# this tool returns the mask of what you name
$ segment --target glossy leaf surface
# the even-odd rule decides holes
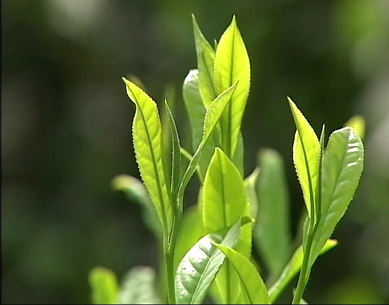
[[[225,254],[239,276],[241,286],[247,302],[249,304],[270,304],[270,299],[268,294],[267,289],[263,281],[258,272],[252,263],[245,257],[238,252],[234,250],[227,246],[223,245],[216,244],[216,247],[222,251]]]
[[[300,270],[302,265],[303,259],[303,246],[299,246],[293,255],[291,259],[282,272],[282,273],[278,279],[275,283],[269,290],[270,300],[271,298],[272,304],[276,300],[289,283],[297,274]],[[330,239],[326,243],[322,249],[320,255],[325,253],[337,245],[338,241]]]
[[[118,285],[118,281],[116,275],[110,270],[106,268],[102,267],[95,267],[90,271],[89,276],[89,282],[92,292],[92,300],[93,304],[117,304],[117,296],[119,288]]]
[[[293,149],[293,157],[296,170],[303,193],[305,203],[307,208],[308,214],[310,217],[312,208],[314,208],[314,198],[316,191],[319,167],[320,145],[317,136],[312,128],[301,112],[290,98],[288,98],[290,106],[297,130],[296,132]]]
[[[175,288],[176,294],[176,300],[178,304],[198,304],[203,301],[217,273],[225,260],[225,255],[214,246],[213,241],[230,247],[234,246],[238,240],[239,236],[240,227],[252,221],[246,217],[241,219],[235,224],[227,230],[227,233],[225,228],[216,233],[209,234],[204,237],[192,247],[179,264],[177,271]]]
[[[258,155],[258,165],[260,169],[257,184],[258,205],[259,205],[254,232],[255,237],[254,240],[265,261],[270,273],[271,278],[277,277],[282,270],[290,256],[291,239],[290,232],[289,209],[289,194],[287,186],[283,160],[280,154],[276,151],[272,149],[261,149]]]
[[[312,265],[326,241],[329,239],[337,224],[347,210],[348,206],[354,195],[363,169],[364,154],[364,150],[362,142],[358,135],[350,127],[346,127],[331,133],[325,153],[323,162],[322,183],[322,197],[321,216],[313,242],[310,263]]]
[[[355,115],[349,119],[346,123],[345,126],[347,126],[353,128],[355,133],[363,140],[365,133],[365,127],[366,123],[364,117],[360,115]]]
[[[238,141],[239,134],[243,115],[248,97],[250,86],[250,64],[246,48],[240,33],[234,16],[232,22],[223,34],[218,44],[216,52],[214,73],[217,92],[222,92],[228,88],[239,79],[239,83],[232,97],[232,100],[223,114],[221,121],[221,125],[223,149],[230,158],[234,155]]]
[[[151,267],[143,266],[136,266],[131,269],[123,276],[122,285],[119,295],[119,304],[160,304],[162,303],[158,296],[156,289],[156,276],[155,271]]]
[[[171,199],[169,193],[167,180],[164,167],[163,154],[162,134],[160,121],[156,103],[145,93],[138,87],[134,84],[123,78],[127,89],[127,93],[130,98],[136,105],[136,110],[133,125],[133,140],[136,157],[142,179],[148,191],[151,200],[156,210],[159,219],[162,224],[163,231],[167,234],[171,231],[173,212]]]

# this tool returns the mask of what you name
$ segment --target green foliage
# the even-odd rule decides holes
[[[118,285],[118,281],[116,275],[110,270],[106,268],[102,267],[94,267],[89,274],[89,283],[91,287],[92,291],[92,300],[93,304],[117,304],[117,296],[119,288]]]
[[[303,230],[303,244],[296,249],[292,240],[289,216],[289,196],[282,157],[277,151],[269,148],[259,150],[257,166],[249,177],[244,177],[244,144],[241,127],[250,87],[250,64],[246,48],[234,17],[214,49],[206,39],[193,16],[193,23],[198,69],[190,70],[183,83],[183,96],[191,127],[193,155],[181,145],[179,134],[172,112],[165,100],[165,118],[161,124],[156,103],[134,83],[124,79],[128,95],[136,106],[132,132],[135,152],[144,187],[135,178],[123,175],[113,181],[114,188],[122,191],[144,207],[144,219],[162,242],[164,269],[163,275],[167,300],[157,294],[154,271],[143,267],[132,269],[126,276],[118,293],[112,273],[91,273],[91,284],[94,302],[114,302],[119,295],[119,301],[130,304],[140,302],[155,303],[159,302],[201,304],[208,295],[217,303],[268,304],[275,301],[295,275],[300,272],[292,303],[296,304],[305,303],[302,297],[309,279],[312,266],[318,257],[336,245],[337,241],[330,239],[337,224],[344,215],[357,187],[363,168],[364,150],[360,137],[364,132],[364,121],[359,117],[345,124],[354,126],[333,131],[326,147],[324,126],[319,140],[314,130],[293,101],[288,99],[296,130],[293,147],[293,158],[307,212]],[[185,190],[195,171],[199,174],[200,185],[197,204],[184,210]],[[259,252],[265,268],[259,267],[252,255],[252,241]],[[263,281],[262,269],[267,272],[267,281]]]

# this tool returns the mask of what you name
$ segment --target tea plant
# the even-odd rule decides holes
[[[183,97],[188,112],[192,135],[193,155],[181,146],[179,135],[169,104],[165,99],[162,124],[156,103],[135,83],[123,78],[128,95],[136,107],[132,131],[134,148],[142,182],[128,175],[120,175],[113,180],[114,188],[125,192],[130,198],[143,206],[143,216],[146,224],[155,235],[161,245],[163,261],[159,275],[161,280],[160,291],[156,286],[157,276],[152,268],[139,266],[132,268],[125,277],[120,288],[116,277],[108,268],[96,267],[90,273],[93,303],[157,303],[165,301],[171,304],[202,303],[208,295],[217,303],[273,304],[290,281],[300,272],[292,303],[297,304],[304,302],[302,298],[309,279],[312,267],[319,255],[334,247],[338,241],[329,238],[344,214],[356,190],[363,168],[364,149],[359,134],[363,135],[364,119],[356,116],[345,127],[332,132],[326,145],[324,124],[319,138],[302,113],[289,97],[288,101],[296,128],[293,147],[293,159],[306,208],[306,212],[302,230],[302,244],[292,253],[294,246],[289,229],[289,201],[282,158],[274,149],[259,150],[257,168],[245,178],[243,163],[244,150],[241,129],[242,119],[250,89],[250,62],[235,17],[214,47],[205,38],[193,17],[194,34],[197,57],[197,69],[189,71],[183,85]],[[200,182],[197,205],[184,209],[185,190],[195,172]],[[260,267],[252,256],[252,243],[258,250],[265,265]]]

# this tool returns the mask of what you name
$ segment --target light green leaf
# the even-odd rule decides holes
[[[202,213],[204,226],[207,232],[211,232],[219,230],[225,227],[230,226],[237,221],[242,216],[248,205],[248,200],[243,181],[236,167],[228,157],[224,153],[221,149],[217,148],[213,156],[204,181]]]
[[[235,245],[239,237],[240,227],[252,221],[249,217],[243,217],[238,222],[228,229],[224,228],[216,233],[209,234],[202,238],[185,256],[180,263],[177,270],[175,290],[176,292],[176,300],[178,304],[198,304],[202,302],[208,292],[209,288],[225,259],[225,255],[214,246],[212,242],[216,242],[231,247]]]
[[[123,78],[123,80],[126,85],[127,93],[130,98],[136,105],[136,110],[133,125],[133,140],[136,157],[142,179],[148,191],[151,200],[156,210],[164,232],[167,236],[171,230],[173,215],[173,209],[171,200],[168,189],[169,185],[164,166],[163,155],[163,144],[160,120],[156,103],[150,97],[134,84]]]
[[[199,88],[202,99],[205,106],[208,107],[209,105],[218,95],[214,87],[214,66],[215,52],[209,43],[204,36],[199,27],[197,23],[194,15],[192,15],[193,24],[195,41],[197,57],[197,62],[199,74]],[[231,86],[229,86],[224,89],[226,89]]]
[[[214,155],[211,160],[204,182],[202,206],[202,210],[203,224],[206,232],[212,232],[229,226],[236,222],[242,216],[250,216],[250,209],[244,183],[242,178],[238,170],[232,161],[226,156],[222,150],[216,148]],[[230,302],[235,303],[233,297],[238,297],[239,295],[235,289],[240,287],[236,285],[238,278],[231,269],[230,264],[227,263],[218,274],[216,280],[220,297],[228,303]],[[252,225],[242,228],[241,237],[236,249],[248,258],[251,252]]]
[[[299,246],[293,255],[291,259],[276,282],[272,286],[269,290],[270,299],[272,303],[276,300],[289,283],[297,274],[301,268],[303,260],[303,247]],[[330,239],[326,243],[320,253],[321,254],[325,253],[337,245],[338,241]]]
[[[157,294],[156,287],[156,276],[155,271],[151,267],[141,266],[137,266],[130,269],[123,277],[122,283],[122,287],[119,294],[119,304],[160,304],[162,303]]]
[[[200,143],[194,155],[185,172],[180,184],[180,190],[182,196],[183,191],[186,187],[196,168],[199,162],[204,147],[208,142],[224,110],[231,99],[232,94],[233,94],[238,83],[238,79],[232,86],[218,96],[210,105],[207,110],[204,120],[202,141]]]
[[[117,304],[117,296],[119,288],[117,278],[115,274],[110,270],[106,268],[102,267],[94,267],[89,273],[89,284],[91,288],[92,292],[92,300],[93,304]]]
[[[290,98],[288,97],[289,102],[292,113],[297,129],[294,142],[293,151],[293,157],[296,170],[303,193],[304,199],[308,212],[309,217],[311,217],[311,212],[314,208],[314,198],[316,190],[319,166],[320,146],[318,139],[314,131],[301,112]]]
[[[181,226],[180,233],[177,238],[177,241],[175,253],[175,271],[178,265],[185,255],[205,234],[202,223],[201,214],[201,210],[199,205],[194,205],[185,210]]]
[[[232,264],[239,276],[241,286],[245,296],[248,304],[270,304],[269,294],[265,285],[262,279],[253,264],[245,257],[238,252],[234,250],[227,246],[223,245],[215,244],[215,246],[219,249],[226,255],[228,259]]]
[[[310,265],[312,265],[326,241],[329,239],[337,224],[344,214],[347,209],[349,204],[353,197],[357,187],[363,170],[364,152],[363,143],[357,134],[350,127],[346,127],[333,132],[330,136],[323,160],[322,185],[322,196],[321,216],[316,233],[313,240],[310,261]]]
[[[250,210],[250,215],[255,219],[257,218],[258,208],[258,201],[256,188],[257,186],[257,181],[260,170],[257,166],[249,176],[245,178],[244,182],[246,190],[247,195],[249,200]]]
[[[172,166],[171,175],[171,186],[170,191],[173,197],[175,203],[175,197],[176,197],[181,177],[181,161],[180,142],[176,125],[174,119],[173,115],[166,100],[165,101],[165,105],[169,123],[171,133],[172,145],[172,157],[171,162]]]
[[[287,186],[283,160],[281,156],[277,151],[267,148],[259,151],[257,163],[260,169],[257,183],[258,209],[257,220],[254,229],[254,241],[261,253],[270,273],[270,280],[275,279],[279,275],[290,256],[291,246],[289,211],[289,194]]]
[[[348,126],[354,129],[354,130],[361,139],[363,140],[365,133],[365,120],[363,116],[359,115],[355,115],[349,119],[345,124],[346,128]]]
[[[221,121],[221,125],[223,149],[230,158],[234,155],[238,141],[239,134],[243,115],[248,97],[250,86],[250,63],[246,48],[240,33],[234,16],[230,25],[223,34],[217,47],[214,67],[216,88],[218,93],[222,92],[234,84],[237,79],[241,79],[232,97],[232,101],[223,114]]]
[[[134,177],[129,175],[122,174],[115,177],[112,181],[112,186],[114,190],[120,191],[124,192],[128,199],[137,203],[142,206],[142,217],[144,222],[147,226],[154,234],[157,238],[161,238],[161,225],[158,219],[158,216],[155,209],[154,209],[146,190],[143,183],[138,179]]]

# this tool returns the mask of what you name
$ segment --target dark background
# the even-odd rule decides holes
[[[139,205],[128,202],[123,195],[112,190],[111,179],[122,172],[139,177],[134,157],[131,135],[134,106],[127,97],[121,77],[132,74],[140,78],[160,106],[167,89],[174,90],[176,105],[175,114],[184,147],[190,148],[189,128],[187,114],[183,105],[181,87],[188,70],[196,66],[191,17],[193,12],[208,40],[218,39],[235,14],[250,57],[252,73],[252,85],[242,128],[246,147],[246,175],[254,168],[257,150],[262,147],[273,147],[281,153],[285,161],[292,205],[291,214],[294,234],[300,213],[304,207],[301,193],[292,163],[292,144],[295,127],[286,100],[287,95],[291,96],[318,132],[324,122],[328,132],[340,127],[354,114],[362,114],[367,120],[365,169],[359,189],[346,215],[333,234],[341,244],[316,262],[305,298],[308,302],[389,303],[389,8],[389,0],[310,1],[248,1],[183,1],[53,0],[49,1],[5,0],[2,4],[2,245],[2,303],[90,303],[90,292],[87,280],[88,272],[94,266],[101,265],[111,268],[121,277],[129,268],[139,264],[158,267],[158,253],[155,239],[142,223]],[[196,200],[193,186],[188,193],[187,202],[192,203]],[[291,301],[288,292],[284,301]]]

